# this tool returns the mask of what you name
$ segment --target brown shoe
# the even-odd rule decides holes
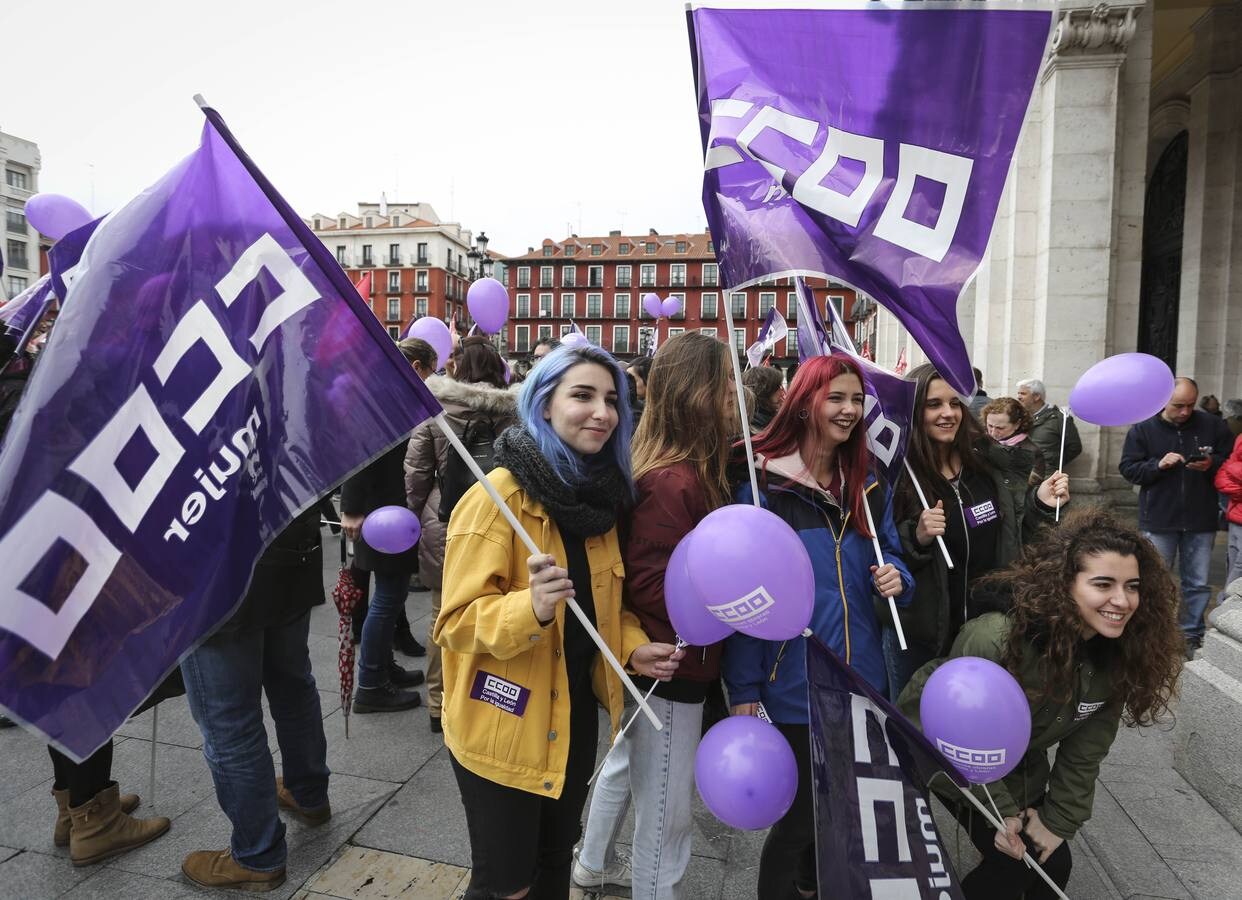
[[[58,806],[58,814],[54,829],[54,845],[58,847],[68,846],[70,842],[71,818],[69,811],[69,791],[52,789],[52,793]],[[133,794],[120,795],[120,807],[123,813],[132,813],[140,804],[140,798]]]
[[[226,888],[254,892],[267,892],[280,887],[286,879],[286,871],[284,867],[271,872],[262,872],[246,868],[235,861],[229,849],[221,851],[200,850],[189,854],[182,863],[182,871],[190,880],[202,886]]]
[[[137,820],[121,810],[118,786],[114,783],[88,802],[78,807],[70,807],[71,824],[69,845],[71,860],[75,866],[90,865],[139,847],[163,835],[170,828],[170,819],[160,816]]]
[[[329,821],[331,817],[331,809],[329,802],[320,807],[309,809],[302,808],[297,802],[289,790],[284,786],[282,777],[277,777],[276,782],[278,804],[280,808],[290,813],[308,826],[314,827],[322,825]]]

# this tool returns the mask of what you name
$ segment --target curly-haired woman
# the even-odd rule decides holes
[[[1123,720],[1130,726],[1150,725],[1166,710],[1183,663],[1184,642],[1177,625],[1178,592],[1158,552],[1138,532],[1096,509],[1069,516],[1011,567],[980,580],[975,589],[976,600],[1008,611],[992,611],[965,623],[947,658],[982,657],[1004,666],[1020,683],[1031,706],[1031,740],[1022,762],[1007,777],[986,786],[1004,819],[1005,830],[994,832],[978,814],[971,815],[957,791],[946,783],[936,786],[966,828],[984,860],[962,881],[966,897],[1000,900],[1025,896],[1029,900],[1055,896],[1021,860],[1028,848],[1058,885],[1066,885],[1072,864],[1068,842],[1091,815],[1096,777]],[[921,695],[929,677],[945,660],[935,660],[917,672],[899,698],[901,710],[917,724]],[[1048,749],[1057,745],[1054,762],[1049,766]]]

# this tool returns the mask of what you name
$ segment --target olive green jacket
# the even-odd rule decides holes
[[[1002,816],[1017,816],[1027,807],[1035,807],[1047,829],[1068,841],[1091,816],[1097,773],[1114,740],[1121,720],[1123,704],[1114,698],[1111,674],[1106,662],[1111,656],[1106,645],[1089,651],[1085,642],[1078,647],[1078,677],[1070,697],[1064,703],[1044,701],[1039,668],[1040,655],[1030,643],[1025,646],[1017,678],[1032,704],[1032,732],[1028,750],[1019,766],[1002,779],[987,786]],[[915,673],[897,702],[904,715],[921,728],[919,710],[923,689],[933,671],[948,659],[969,656],[984,658],[1000,664],[1011,621],[1005,614],[992,611],[966,623],[955,640],[948,657],[932,661]],[[932,786],[948,803],[964,803],[959,791],[948,779],[936,778]],[[985,793],[977,785],[973,790],[978,799],[990,809]],[[1056,745],[1054,762],[1049,764],[1048,751]],[[1097,636],[1092,643],[1106,640]]]

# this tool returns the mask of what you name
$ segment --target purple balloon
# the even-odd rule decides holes
[[[666,567],[664,581],[664,596],[669,619],[678,637],[689,645],[706,646],[719,642],[732,633],[733,629],[710,613],[702,599],[690,581],[687,560],[690,545],[695,534],[693,530],[683,537],[675,548]]]
[[[733,827],[746,830],[765,830],[782,818],[792,805],[798,785],[798,772],[794,754],[786,739],[775,726],[752,716],[731,716],[715,724],[703,737],[696,751],[695,778],[699,794],[710,811],[721,821]]]
[[[70,232],[92,221],[93,217],[81,204],[69,197],[50,193],[40,193],[31,197],[25,204],[25,215],[30,224],[43,235],[54,240],[58,240]]]
[[[491,334],[499,332],[507,320],[509,309],[509,297],[503,285],[495,278],[483,278],[471,283],[467,293],[467,306],[470,313],[482,331]]]
[[[662,300],[654,293],[649,293],[644,295],[643,300],[643,309],[653,318],[661,318],[664,314]]]
[[[734,504],[714,510],[699,523],[687,554],[689,579],[713,616],[741,633],[768,640],[787,640],[798,636],[810,623],[814,600],[814,572],[808,552],[795,531],[775,514],[751,504]]]
[[[431,316],[425,316],[415,321],[408,331],[407,337],[421,339],[428,342],[436,353],[438,368],[444,368],[452,349],[452,339],[448,328],[443,321]]]
[[[1023,689],[1008,671],[992,661],[976,657],[961,657],[947,661],[934,671],[926,683],[920,701],[920,714],[923,732],[969,782],[981,784],[995,782],[1016,768],[1028,748],[1031,732],[1031,710]]]
[[[1074,416],[1099,426],[1128,426],[1154,416],[1167,404],[1174,390],[1174,377],[1166,362],[1148,354],[1134,352],[1114,355],[1097,363],[1081,376],[1069,396],[1069,409]]]
[[[682,308],[682,303],[677,297],[669,297],[662,301],[661,307],[663,316],[670,318],[678,314]]]
[[[571,348],[581,348],[590,346],[590,342],[582,332],[571,331],[563,335],[559,342],[564,346]]]
[[[407,551],[417,543],[421,532],[421,527],[418,517],[410,510],[403,506],[392,505],[378,508],[365,517],[361,530],[363,538],[370,547],[382,553],[395,554]]]

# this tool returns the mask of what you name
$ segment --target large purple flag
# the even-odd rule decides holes
[[[864,374],[864,388],[866,395],[864,414],[869,450],[890,484],[895,484],[902,470],[914,408],[916,385],[863,358],[857,351],[842,320],[830,302],[827,307],[832,321],[831,325],[826,324],[818,308],[812,291],[802,278],[798,276],[795,280],[798,306],[798,339],[800,360],[804,361],[813,356],[842,352],[851,356]]]
[[[246,157],[214,111],[209,110],[198,149],[147,190],[99,223],[80,255],[52,250],[52,267],[68,287],[63,310],[9,428],[0,462],[0,706],[77,759],[104,743],[187,651],[231,614],[247,590],[256,560],[281,530],[325,493],[440,410],[330,254]]]
[[[1051,9],[989,9],[971,1],[955,8],[861,4],[866,9],[695,9],[688,13],[705,162],[703,198],[725,286],[737,289],[767,278],[802,274],[834,277],[875,298],[895,314],[943,375],[959,392],[973,394],[974,384],[968,353],[957,326],[956,304],[983,255],[1050,32]]]
[[[962,900],[962,890],[932,816],[928,798],[929,781],[937,775],[964,788],[965,782],[954,768],[914,725],[818,639],[808,640],[807,669],[818,872],[821,885],[832,885],[827,895],[844,900],[872,900],[879,897],[907,900]]]

